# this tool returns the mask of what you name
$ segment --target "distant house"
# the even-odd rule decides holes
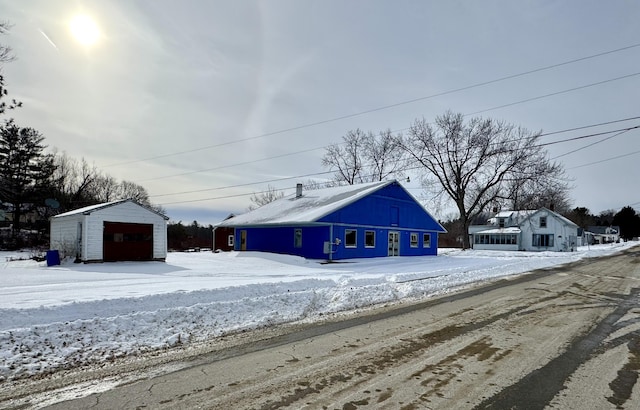
[[[498,250],[551,251],[575,251],[577,246],[578,228],[576,224],[557,213],[546,208],[541,208],[537,210],[513,211],[501,211],[487,221],[487,225],[473,225],[468,229],[473,248],[483,250]]]
[[[57,215],[51,218],[50,223],[51,227],[50,244],[51,249],[60,251],[63,256],[75,256],[78,261],[87,262],[165,260],[167,253],[167,217],[130,199],[122,200],[90,206]]]
[[[221,251],[232,251],[234,248],[234,228],[229,226],[214,226],[213,231],[213,248],[212,248],[214,252]],[[227,221],[235,216],[234,214],[231,214],[224,219]]]
[[[216,228],[230,227],[234,228],[234,249],[240,251],[260,251],[296,255],[311,259],[341,260],[339,259],[396,256],[437,255],[438,234],[447,232],[401,184],[394,180],[388,181],[337,187],[302,192],[302,185],[298,184],[296,193],[270,203],[250,212],[222,221]]]
[[[589,234],[590,238],[589,244],[602,244],[620,242],[620,226],[589,226],[587,230]]]

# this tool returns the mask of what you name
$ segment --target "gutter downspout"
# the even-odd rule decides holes
[[[212,245],[212,252],[216,253],[215,252],[215,243],[216,245],[215,236],[215,231],[216,233],[217,226],[215,226],[214,228],[213,226],[212,237],[213,242]]]
[[[331,224],[329,225],[330,241],[329,258],[329,262],[332,262],[333,246],[333,224]]]

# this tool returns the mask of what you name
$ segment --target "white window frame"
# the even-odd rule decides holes
[[[554,247],[554,245],[555,239],[553,234],[533,234],[532,239],[532,246],[536,247],[545,248],[550,248]],[[541,240],[544,236],[545,240]],[[546,244],[541,244],[544,242]]]
[[[357,230],[355,229],[345,229],[344,239],[345,248],[357,248]],[[350,233],[353,233],[354,238],[354,242],[353,243],[349,243],[347,239],[347,238]]]
[[[431,234],[429,233],[423,233],[423,248],[430,248],[431,246]]]
[[[541,216],[539,220],[539,227],[542,228],[547,228],[547,217],[545,216]]]
[[[411,232],[410,235],[410,247],[413,248],[417,248],[419,244],[419,237],[417,232]]]
[[[234,236],[235,235],[232,234],[228,235],[228,238],[227,245],[233,247],[234,245]]]
[[[365,247],[368,248],[375,248],[376,234],[376,232],[371,230],[366,230],[365,233]],[[370,233],[371,234],[373,239],[373,244],[369,245],[368,243],[367,245],[367,237]]]

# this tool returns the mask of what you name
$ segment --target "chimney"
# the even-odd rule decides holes
[[[301,198],[302,196],[302,187],[303,187],[302,183],[297,183],[296,188],[296,198]]]

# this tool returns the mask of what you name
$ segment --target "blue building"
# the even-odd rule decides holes
[[[221,222],[216,227],[234,227],[234,250],[267,252],[296,255],[311,259],[323,259],[332,260],[373,257],[400,256],[437,255],[438,234],[447,232],[401,184],[395,180],[314,190],[302,193],[302,185],[298,184],[296,193],[272,202],[257,209]]]

